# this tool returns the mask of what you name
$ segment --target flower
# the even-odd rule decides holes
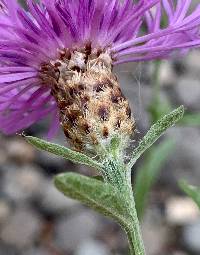
[[[78,112],[71,114],[73,107],[67,109],[70,113],[69,117],[66,112],[66,104],[70,96],[72,101],[76,102],[76,106],[83,107],[80,103],[84,96],[94,97],[94,93],[75,91],[81,83],[91,82],[93,89],[97,86],[98,79],[111,85],[105,92],[104,85],[98,87],[106,94],[102,94],[101,99],[106,98],[107,105],[101,104],[98,112],[103,119],[107,113],[108,107],[116,116],[119,105],[126,111],[117,124],[124,126],[123,132],[129,135],[134,125],[133,121],[129,121],[130,116],[129,107],[127,101],[123,96],[116,81],[116,77],[112,72],[112,65],[135,61],[145,61],[169,57],[177,50],[184,53],[187,49],[199,47],[200,43],[199,29],[200,23],[200,5],[192,13],[187,14],[192,0],[140,0],[136,3],[132,0],[46,0],[41,0],[39,4],[31,0],[27,0],[28,12],[23,9],[15,0],[0,0],[0,31],[1,35],[0,42],[0,130],[7,134],[11,134],[24,129],[47,116],[51,115],[52,121],[49,133],[50,137],[55,134],[59,127],[60,121],[64,129],[66,136],[70,136],[69,131],[75,135],[75,126],[73,116],[77,117]],[[100,125],[106,138],[110,127],[117,119],[111,119],[108,126]],[[82,130],[85,124],[85,133],[89,132],[89,123],[81,123]],[[167,17],[167,24],[162,26],[163,15]],[[91,114],[92,108],[99,102],[95,101],[89,106]],[[84,78],[89,74],[94,83]],[[85,116],[82,111],[78,124]],[[114,99],[118,105],[111,107]],[[147,33],[142,32],[145,25],[147,29]],[[98,78],[95,73],[103,72]],[[113,96],[113,86],[116,90]],[[73,94],[78,95],[74,100]],[[69,127],[70,117],[72,122]],[[67,91],[63,90],[64,86]]]

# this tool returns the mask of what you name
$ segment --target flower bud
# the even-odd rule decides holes
[[[76,150],[84,152],[90,152],[100,154],[110,147],[112,138],[118,138],[120,141],[119,146],[126,147],[129,139],[134,130],[134,122],[131,118],[131,110],[128,102],[121,90],[117,78],[112,71],[112,60],[109,54],[105,52],[88,52],[85,48],[85,51],[78,51],[74,50],[70,54],[66,52],[62,54],[62,59],[54,63],[51,63],[54,69],[53,76],[54,82],[52,86],[52,94],[56,100],[59,109],[60,117],[60,121],[63,128],[64,132],[70,143]]]

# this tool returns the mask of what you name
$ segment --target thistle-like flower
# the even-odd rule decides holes
[[[188,48],[200,47],[200,5],[193,12],[188,13],[192,0],[140,0],[136,3],[132,0],[41,0],[39,4],[31,0],[27,0],[28,11],[24,10],[15,0],[0,0],[0,7],[0,64],[0,129],[8,135],[24,129],[47,116],[52,115],[50,135],[54,134],[61,124],[65,134],[72,146],[79,151],[87,151],[98,152],[110,144],[113,137],[119,138],[121,148],[125,148],[134,130],[134,121],[131,117],[131,111],[129,105],[120,88],[118,80],[112,69],[114,65],[127,62],[138,61],[145,61],[162,58],[168,58],[177,51],[184,53]],[[163,16],[167,17],[167,22],[163,25]]]

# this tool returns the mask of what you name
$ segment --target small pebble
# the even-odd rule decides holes
[[[0,239],[5,243],[9,245],[13,245],[15,247],[19,249],[25,248],[31,245],[36,241],[39,236],[42,227],[40,218],[37,213],[36,213],[32,210],[28,208],[20,208],[14,212],[13,211],[13,215],[9,218],[7,222],[5,222],[0,231]]]
[[[170,86],[175,85],[177,81],[177,77],[176,76],[175,71],[172,66],[172,64],[168,61],[162,61],[160,68],[159,75],[159,81],[162,86]]]
[[[77,205],[78,206],[81,204],[75,200],[69,198],[65,196],[59,191],[55,187],[53,182],[52,179],[48,179],[42,183],[43,186],[41,190],[42,191],[41,194],[39,203],[40,203],[45,210],[46,211],[52,213],[58,214],[63,211],[66,213],[66,211],[71,211],[77,209]]]
[[[46,249],[42,248],[33,248],[29,250],[27,250],[21,255],[51,255]]]
[[[183,234],[183,238],[185,246],[189,248],[192,251],[198,253],[196,254],[200,254],[200,217],[199,219],[192,223],[184,227]]]
[[[65,251],[71,251],[75,250],[80,243],[85,241],[94,236],[98,228],[98,223],[99,223],[98,219],[94,213],[90,211],[84,211],[80,213],[78,213],[68,218],[64,217],[59,217],[55,228],[55,242],[56,246]]]
[[[200,215],[199,209],[198,208],[194,202],[190,198],[186,197],[180,197],[176,196],[178,197],[173,197],[169,199],[168,200],[166,203],[166,217],[168,221],[170,224],[181,225],[187,224],[188,222],[192,222],[196,220]]]
[[[32,199],[36,197],[40,194],[40,189],[42,188],[44,181],[44,177],[40,169],[31,165],[25,165],[21,167],[18,168],[13,165],[9,165],[5,167],[4,176],[4,180],[2,184],[4,193],[11,199],[16,203],[17,202],[23,202],[27,200],[28,199]]]
[[[200,83],[198,78],[193,77],[189,77],[185,76],[187,77],[182,77],[178,82],[175,87],[176,92],[180,99],[183,104],[187,107],[191,107],[196,109],[199,110],[200,104]]]
[[[0,224],[4,223],[8,218],[9,217],[11,213],[11,209],[10,206],[9,206],[7,201],[5,200],[0,199]]]
[[[107,246],[101,242],[90,239],[85,241],[79,245],[78,246],[75,252],[75,255],[110,255],[110,252]]]
[[[8,158],[9,156],[10,160],[14,160],[15,162],[22,163],[26,163],[33,162],[34,158],[35,160],[35,155],[36,155],[34,147],[26,142],[22,137],[20,137],[18,138],[8,139],[7,144],[6,142],[6,147],[8,155]]]

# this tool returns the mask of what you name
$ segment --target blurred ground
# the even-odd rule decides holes
[[[128,254],[126,236],[116,224],[74,201],[67,199],[54,188],[52,180],[54,174],[66,171],[75,171],[85,174],[92,174],[92,170],[81,166],[76,166],[68,162],[43,152],[38,152],[29,145],[20,136],[6,137],[0,134],[0,255],[124,255]],[[182,178],[186,179],[192,184],[200,185],[200,129],[193,127],[181,127],[177,126],[168,131],[167,136],[176,141],[176,149],[170,157],[150,195],[149,205],[143,220],[143,234],[148,255],[200,255],[200,215],[194,203],[182,194],[177,185],[177,181]],[[162,101],[170,100],[175,107],[183,103],[190,112],[200,112],[200,51],[194,51],[188,56],[178,62],[174,61],[161,63],[160,81],[162,85]],[[152,74],[152,63],[143,65],[139,64],[126,65],[116,68],[125,94],[129,98],[137,123],[141,136],[149,127],[149,117],[146,110],[151,100],[152,92],[150,81]],[[26,133],[44,138],[47,124],[43,122],[30,128]],[[63,144],[63,137],[61,133],[54,141]]]

